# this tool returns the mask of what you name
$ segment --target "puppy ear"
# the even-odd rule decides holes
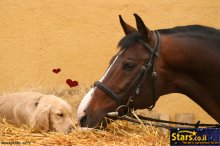
[[[46,105],[43,104],[43,106],[42,106],[42,102],[41,105],[39,105],[34,113],[33,118],[31,122],[31,123],[33,127],[40,130],[47,131],[50,129],[50,122],[49,118],[50,114],[50,106]]]

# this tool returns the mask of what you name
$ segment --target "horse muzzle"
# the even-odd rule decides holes
[[[95,115],[95,116],[91,118],[92,117],[88,114],[85,114],[84,116],[79,119],[79,123],[81,127],[93,128],[98,129],[103,129],[107,127],[107,125],[113,120],[111,120],[104,115],[99,115],[101,114]]]

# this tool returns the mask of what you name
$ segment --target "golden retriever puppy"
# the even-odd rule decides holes
[[[72,115],[72,110],[70,106],[67,102],[60,98],[53,95],[46,95],[41,93],[33,92],[25,92],[21,93],[18,93],[0,96],[0,121],[4,118],[11,123],[18,125],[27,124],[29,124],[38,129],[42,130],[47,131],[51,130],[60,132],[69,133],[71,130],[73,126],[73,122],[71,117]]]

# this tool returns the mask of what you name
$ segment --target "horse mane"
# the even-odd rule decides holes
[[[219,48],[220,44],[220,30],[215,28],[205,26],[201,25],[189,25],[187,26],[180,26],[172,28],[166,29],[160,29],[156,31],[158,31],[162,34],[178,34],[178,36],[185,37],[190,37],[199,39],[207,41],[211,41],[209,42],[216,44]]]
[[[172,34],[176,34],[181,37],[190,37],[202,40],[203,41],[208,41],[213,44],[215,44],[218,48],[220,45],[220,30],[210,27],[199,25],[190,25],[186,26],[178,26],[173,28],[163,29],[156,30],[162,34],[166,34],[168,35]],[[136,44],[144,41],[144,39],[139,32],[135,32],[128,35],[127,35],[119,41],[118,46],[121,49],[126,49],[130,47],[134,47]]]

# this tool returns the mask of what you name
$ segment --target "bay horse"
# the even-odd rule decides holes
[[[127,113],[131,109],[142,109],[147,108],[151,110],[160,96],[172,93],[180,93],[189,97],[207,112],[212,117],[219,123],[220,121],[220,31],[214,28],[198,25],[181,26],[168,29],[160,29],[152,32],[144,23],[142,19],[136,14],[134,14],[136,21],[137,29],[136,29],[125,22],[119,14],[119,16],[121,25],[125,34],[125,37],[121,39],[118,45],[119,49],[118,53],[110,60],[109,66],[104,75],[99,81],[95,82],[95,86],[87,93],[80,103],[77,113],[77,117],[79,122],[82,127],[97,127],[102,122],[109,112],[117,111],[121,116]],[[107,122],[104,122],[102,126],[106,127]]]

